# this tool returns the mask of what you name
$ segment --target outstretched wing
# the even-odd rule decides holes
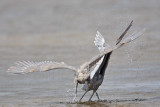
[[[118,44],[114,46],[112,46],[103,52],[97,55],[90,60],[86,65],[86,66],[83,67],[89,69],[92,67],[106,54],[115,50],[130,42],[134,40],[140,36],[145,32],[145,29],[144,29],[138,32],[134,33],[127,37],[122,41]]]
[[[110,45],[106,44],[104,39],[102,35],[101,35],[99,31],[97,31],[97,32],[94,43],[95,43],[95,44],[98,48],[100,52],[104,52],[106,50],[110,48]],[[96,73],[97,71],[98,73],[98,70],[104,58],[104,55],[96,64],[95,68],[93,70],[90,75],[91,80],[92,79]],[[117,40],[116,43],[117,46],[121,41],[125,35],[132,25],[133,21],[133,19],[125,30],[120,36]],[[108,53],[106,53],[110,55],[108,56],[106,61],[108,62],[110,58],[110,56],[112,53],[113,52]],[[107,63],[106,67],[108,65]]]
[[[101,35],[99,31],[97,31],[97,32],[94,43],[95,43],[95,44],[98,48],[101,53],[105,51],[106,50],[110,49],[112,47],[110,45],[106,44],[104,39],[102,35]],[[117,40],[116,43],[117,46],[121,41],[125,35],[132,25],[133,21],[133,19],[125,30],[120,36]],[[99,65],[102,61],[103,57],[101,57],[101,58],[96,60],[95,62],[97,65],[98,67]],[[94,68],[96,69],[97,67]],[[94,72],[95,71],[97,70],[94,70]],[[94,63],[93,65],[95,65]]]
[[[35,72],[42,72],[51,70],[56,69],[70,69],[76,72],[77,70],[76,68],[68,65],[63,62],[58,63],[60,62],[50,61],[35,62],[29,61],[18,61],[20,62],[16,62],[14,66],[13,66],[8,69],[8,72],[16,73],[19,74],[19,73],[21,74]]]
[[[100,52],[102,52],[106,50],[108,49],[106,48],[111,48],[109,47],[111,46],[106,43],[105,42],[104,38],[98,30],[94,41],[95,45],[96,46],[97,46]],[[120,43],[120,42],[124,36],[130,28],[132,25],[133,21],[133,19],[125,30],[117,40],[116,45],[119,43]]]

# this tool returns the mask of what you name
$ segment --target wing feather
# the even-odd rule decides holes
[[[96,45],[101,53],[110,48],[110,45],[106,44],[104,38],[98,30],[97,32],[94,43],[95,43],[95,47]],[[133,19],[125,30],[120,36],[117,40],[116,43],[116,45],[120,43],[123,38],[132,25],[133,21]],[[92,64],[95,65],[96,63],[96,66],[92,72],[91,73],[91,78],[92,78],[94,74],[95,74],[97,70],[100,65],[100,62],[101,64],[104,57],[101,58],[96,60],[95,63]]]
[[[91,67],[93,67],[104,55],[117,49],[130,42],[136,39],[140,36],[145,32],[145,29],[142,29],[141,31],[134,33],[127,37],[122,41],[118,44],[114,46],[112,46],[103,52],[97,55],[90,60],[86,65],[85,67],[84,65],[84,68],[91,69]]]
[[[103,37],[99,31],[97,31],[97,34],[96,34],[94,42],[95,46],[97,46],[100,52],[103,52],[107,47],[108,49],[109,45],[105,43],[104,37]]]
[[[111,48],[109,47],[111,46],[106,43],[105,42],[104,38],[100,32],[98,30],[97,33],[95,37],[94,44],[95,42],[95,46],[97,46],[100,52],[102,52],[106,50],[108,49],[106,48]],[[119,43],[120,43],[120,42],[124,36],[130,28],[132,25],[133,21],[133,19],[125,30],[117,40],[116,45]]]
[[[132,20],[129,25],[121,35],[117,40],[116,45],[119,43],[120,43],[120,42],[124,36],[130,28],[132,26],[133,20]]]
[[[51,70],[56,69],[70,69],[74,71],[76,71],[78,70],[74,67],[68,65],[63,62],[47,61],[36,62],[30,61],[18,61],[20,62],[16,62],[14,66],[13,66],[8,69],[8,72],[17,73],[23,74],[25,73],[38,72],[42,72]]]

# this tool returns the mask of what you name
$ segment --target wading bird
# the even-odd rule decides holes
[[[95,56],[90,60],[89,61],[82,64],[79,69],[76,68],[68,65],[63,62],[49,61],[36,62],[30,61],[20,61],[15,63],[15,66],[10,67],[8,70],[8,72],[10,72],[18,74],[22,74],[36,72],[42,72],[49,71],[55,69],[69,69],[76,72],[76,75],[74,80],[75,84],[75,96],[73,100],[74,102],[77,95],[77,91],[78,83],[80,84],[84,84],[82,90],[86,91],[85,92],[79,101],[81,101],[84,96],[88,91],[93,90],[93,92],[89,100],[90,101],[95,92],[98,99],[99,99],[98,93],[96,92],[100,85],[102,84],[105,73],[106,68],[107,68],[110,57],[113,51],[134,40],[143,34],[145,30],[144,29],[138,32],[135,32],[127,37],[123,40],[122,39],[127,32],[130,28],[132,25],[132,21],[129,26],[127,28],[117,40],[116,45],[112,46],[110,46],[107,44],[106,44],[104,39],[102,35],[97,31],[97,32],[94,43],[98,48],[100,52],[99,54]],[[92,72],[90,68],[94,67],[95,65],[95,67]]]

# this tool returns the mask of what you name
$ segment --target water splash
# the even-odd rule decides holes
[[[67,100],[71,101],[74,97],[74,88],[70,89],[66,89],[65,94],[65,98],[67,102]]]

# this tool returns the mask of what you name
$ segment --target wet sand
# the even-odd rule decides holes
[[[136,107],[158,107],[160,104],[160,49],[159,45],[160,41],[160,23],[159,18],[160,16],[159,9],[160,11],[159,0],[145,1],[147,0],[140,0],[129,1],[125,0],[121,1],[116,0],[104,1],[106,0],[98,1],[95,0],[91,1],[76,0],[60,1],[56,0],[52,1],[48,0],[44,1],[40,0],[29,1],[25,0],[1,0],[0,7],[0,106],[5,107],[50,107],[59,106],[76,107],[83,106],[88,107],[93,106],[129,107],[127,106]],[[98,49],[94,45],[93,41],[97,30],[101,32],[107,43],[113,45],[116,39],[123,31],[130,22],[132,20],[134,20],[133,26],[128,34],[130,34],[134,31],[146,28],[146,31],[144,35],[133,42],[115,51],[112,55],[105,76],[103,84],[100,87],[98,91],[101,101],[97,101],[96,96],[93,97],[93,102],[86,102],[92,93],[90,92],[85,96],[82,103],[71,103],[74,96],[74,85],[73,81],[74,77],[74,73],[68,70],[58,70],[42,73],[35,73],[24,75],[15,75],[4,72],[15,62],[23,60],[36,61],[50,60],[63,61],[70,65],[78,67],[84,62],[88,60],[98,53]],[[78,96],[77,100],[81,97],[84,92],[81,90],[81,86],[78,87]]]

